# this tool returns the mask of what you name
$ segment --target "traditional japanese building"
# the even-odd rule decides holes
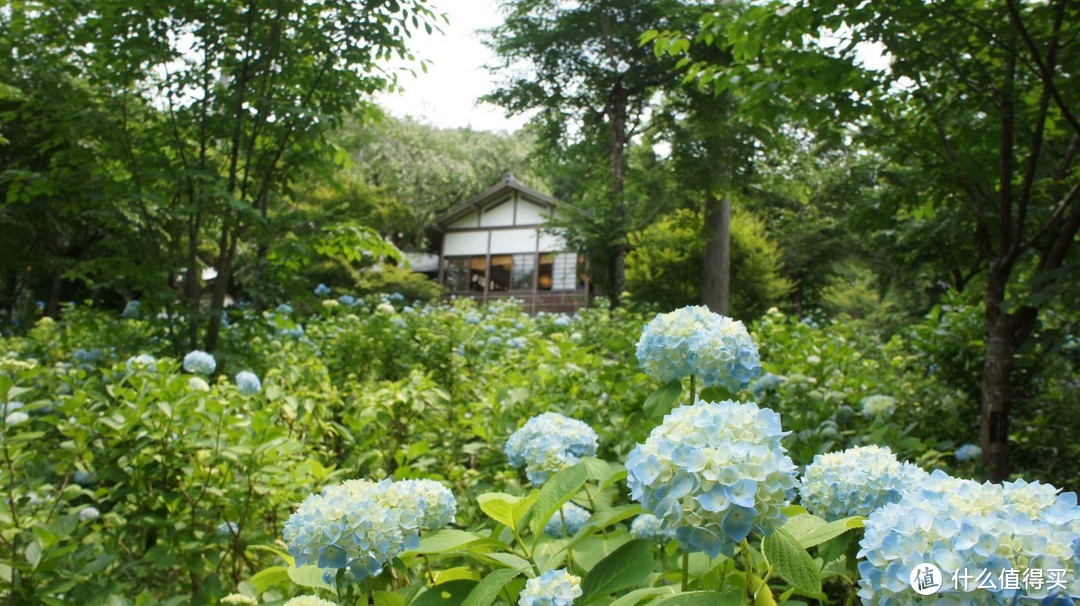
[[[549,228],[550,220],[559,213],[562,203],[519,182],[507,174],[501,182],[437,219],[437,228],[441,237],[437,280],[446,288],[446,296],[467,296],[482,302],[511,298],[522,300],[526,312],[571,312],[588,304],[590,290],[583,255],[570,249],[563,238]]]

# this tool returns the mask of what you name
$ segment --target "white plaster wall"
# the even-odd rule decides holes
[[[491,227],[514,226],[514,205],[511,198],[506,201],[493,207],[486,208],[481,217],[481,227]]]

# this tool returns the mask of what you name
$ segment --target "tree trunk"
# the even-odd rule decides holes
[[[998,483],[1008,480],[1009,470],[1008,437],[1009,432],[1008,423],[1012,399],[1012,393],[1010,381],[1014,364],[1015,343],[1002,327],[1005,322],[999,322],[997,326],[991,328],[986,347],[986,357],[982,381],[982,409],[980,423],[981,430],[980,439],[983,452],[983,463],[987,471],[987,476],[990,481]]]
[[[49,292],[46,302],[45,311],[45,315],[54,319],[59,319],[60,311],[59,303],[62,289],[62,279],[60,271],[57,269],[57,273],[52,276]]]
[[[621,80],[617,79],[608,96],[605,111],[607,115],[609,128],[610,194],[615,212],[615,231],[612,235],[617,241],[609,264],[610,276],[610,304],[612,308],[618,307],[625,287],[625,257],[628,251],[626,206],[624,198],[626,133],[628,93]]]
[[[730,316],[730,287],[731,283],[730,268],[730,200],[725,196],[710,195],[706,202],[705,215],[705,225],[709,238],[705,245],[702,272],[701,295],[703,304],[716,313]]]

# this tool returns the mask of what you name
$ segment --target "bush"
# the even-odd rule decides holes
[[[626,287],[631,301],[646,304],[663,311],[700,303],[704,248],[709,237],[700,213],[683,209],[665,216],[649,227],[629,235],[633,249],[626,257]],[[746,320],[757,318],[768,308],[778,303],[790,289],[790,283],[779,274],[780,254],[776,245],[766,238],[763,224],[745,210],[733,213],[731,223],[731,316]]]

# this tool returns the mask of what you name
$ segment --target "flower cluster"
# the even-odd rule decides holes
[[[528,580],[519,596],[518,606],[571,606],[575,598],[579,597],[583,594],[580,584],[580,578],[570,574],[564,569],[546,571],[538,577]]]
[[[436,482],[422,481],[393,482],[388,479],[378,483],[366,480],[348,480],[342,484],[324,489],[322,494],[311,494],[300,505],[285,524],[283,535],[297,566],[312,564],[325,569],[348,569],[357,580],[378,575],[386,563],[402,552],[419,546],[419,531],[423,528],[436,528],[452,519],[456,504],[451,493]]]
[[[99,510],[95,507],[91,506],[86,506],[78,512],[78,517],[81,522],[88,522],[98,519],[101,515]]]
[[[126,363],[126,369],[130,372],[135,372],[141,369],[151,371],[156,371],[156,359],[152,356],[148,354],[140,354],[129,359]]]
[[[925,480],[927,473],[911,463],[900,463],[889,449],[877,446],[865,446],[816,456],[811,464],[807,466],[801,479],[800,503],[813,514],[830,521],[852,516],[864,516],[889,503],[897,502],[909,488]]]
[[[681,544],[690,551],[704,551],[715,557],[722,553],[731,557],[735,546],[752,531],[767,536],[786,519],[780,510],[789,504],[797,487],[796,468],[780,442],[783,435],[779,415],[770,409],[761,409],[754,403],[697,401],[694,405],[677,408],[667,415],[661,425],[653,429],[647,440],[630,452],[626,464],[631,497],[659,518],[665,527],[674,528]]]
[[[775,390],[785,383],[786,378],[772,373],[766,373],[754,381],[750,387],[751,391],[755,398],[759,398],[765,394]]]
[[[335,602],[328,601],[312,595],[301,595],[293,598],[285,602],[284,606],[336,606]]]
[[[920,485],[915,487],[898,502],[885,506],[868,516],[859,554],[860,596],[864,604],[890,604],[913,603],[914,596],[908,580],[913,567],[923,563],[935,564],[948,578],[955,571],[966,571],[973,576],[990,570],[990,579],[975,591],[947,579],[933,600],[935,604],[959,605],[1010,604],[1018,595],[1041,600],[1051,594],[1051,583],[1007,588],[999,575],[1006,570],[1063,570],[1066,594],[1080,596],[1080,578],[1077,567],[1080,556],[1080,511],[1075,493],[1058,494],[1058,489],[1048,485],[1021,481],[999,485],[952,478],[940,471],[935,471]]]
[[[630,533],[633,538],[667,542],[675,538],[676,534],[673,529],[664,529],[661,520],[652,514],[644,513],[635,517],[631,523],[630,529]]]
[[[223,597],[218,601],[219,606],[258,606],[258,601],[252,597],[241,594],[233,593]],[[288,603],[293,603],[291,599]]]
[[[876,394],[865,397],[861,403],[863,415],[868,418],[881,417],[889,417],[895,412],[896,404],[896,399],[890,396]]]
[[[636,356],[644,372],[654,379],[665,383],[678,380],[690,375],[697,377],[704,386],[721,385],[734,393],[745,387],[762,372],[758,352],[743,323],[712,312],[703,306],[690,306],[665,314],[659,314],[646,325],[637,344]]]
[[[261,382],[257,375],[252,372],[244,370],[236,375],[235,380],[238,392],[242,395],[249,396],[257,394],[261,389]]]
[[[186,355],[183,362],[183,368],[190,373],[208,375],[212,374],[216,368],[216,362],[214,358],[211,354],[199,350],[195,350]]]
[[[313,292],[315,296],[320,297],[325,297],[331,294],[332,291],[329,287],[322,283],[319,283]]]
[[[456,499],[448,488],[440,482],[429,480],[405,480],[392,483],[384,500],[390,505],[402,509],[414,520],[417,527],[429,530],[437,530],[454,521],[457,507]]]
[[[138,319],[141,304],[139,300],[131,300],[126,305],[122,313],[122,317],[126,319]]]
[[[194,391],[198,391],[205,392],[210,390],[210,386],[205,380],[200,377],[190,377],[188,383],[189,388]]]
[[[589,511],[571,502],[566,502],[559,511],[554,514],[545,526],[544,531],[545,533],[558,538],[574,535],[583,528],[586,523],[591,516]]]
[[[546,412],[530,419],[520,428],[511,435],[506,444],[504,450],[512,465],[519,467],[524,466],[529,481],[538,486],[543,484],[552,474],[576,464],[580,457],[595,455],[598,444],[598,437],[595,431],[584,422],[566,417],[558,413]]]
[[[974,444],[965,444],[956,449],[955,453],[955,457],[958,462],[965,462],[974,461],[980,459],[982,455],[982,451],[980,447]]]

